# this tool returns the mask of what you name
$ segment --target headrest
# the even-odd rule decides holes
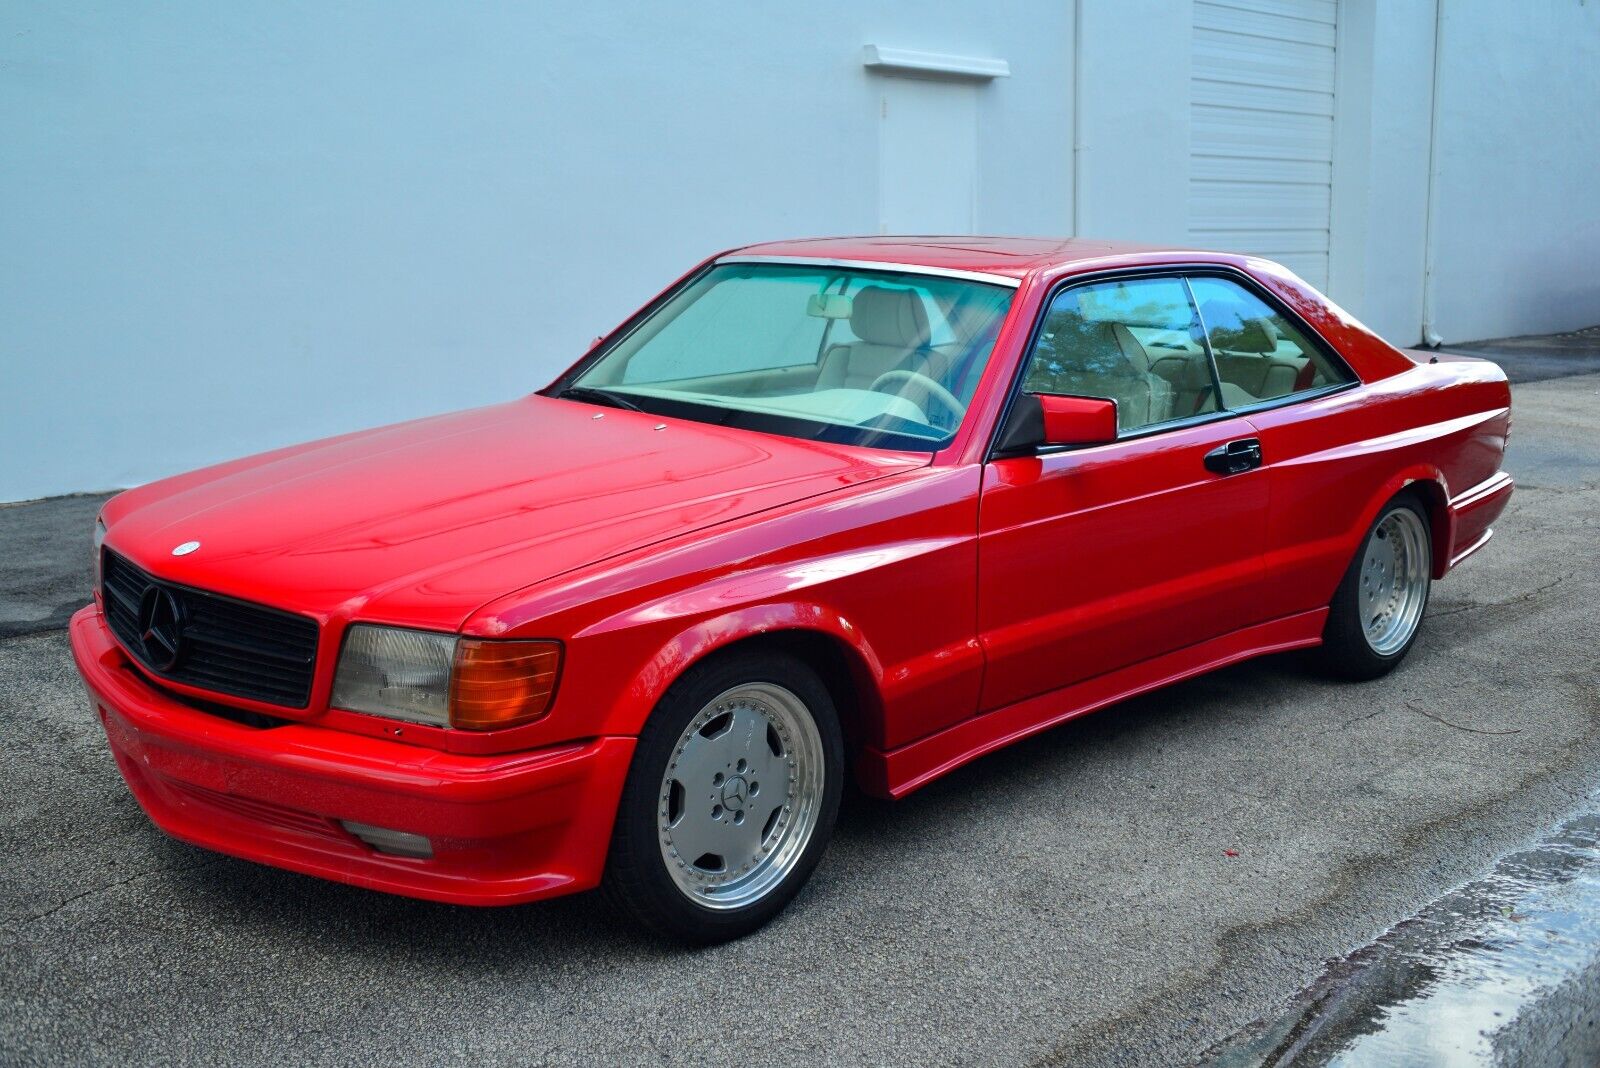
[[[1151,361],[1148,353],[1129,328],[1125,324],[1118,322],[1113,325],[1113,334],[1121,350],[1130,363],[1141,373],[1148,373],[1151,369]]]
[[[1137,348],[1137,343],[1122,324],[1109,321],[1093,321],[1085,323],[1087,339],[1092,347],[1090,352],[1084,355],[1089,358],[1096,373],[1120,377],[1131,377],[1143,374],[1148,368],[1130,356],[1126,342],[1131,341]]]
[[[1085,320],[1078,311],[1072,310],[1053,316],[1047,322],[1047,330],[1052,336],[1054,351],[1081,373],[1115,377],[1139,377],[1148,370],[1148,362],[1142,348],[1122,324],[1106,320]],[[1137,356],[1131,355],[1128,342],[1137,350]]]
[[[930,333],[926,311],[921,299],[915,292],[868,285],[854,295],[850,323],[851,329],[858,338],[868,343],[909,349],[919,348],[928,344]]]
[[[1235,352],[1269,353],[1276,350],[1276,331],[1265,318],[1245,318],[1244,309],[1238,304],[1218,299],[1206,302],[1200,309],[1213,347]]]

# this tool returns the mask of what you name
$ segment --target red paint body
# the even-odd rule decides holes
[[[786,640],[822,659],[842,701],[858,780],[870,791],[894,797],[1005,743],[1139,692],[1253,655],[1316,644],[1334,589],[1381,505],[1415,483],[1431,506],[1437,577],[1484,543],[1512,488],[1499,469],[1510,421],[1509,387],[1497,366],[1472,359],[1411,357],[1386,344],[1278,266],[1251,258],[1072,241],[840,239],[755,246],[739,253],[869,261],[1001,274],[1021,283],[965,419],[950,446],[932,455],[827,445],[539,396],[263,454],[130,490],[106,505],[107,545],[160,578],[308,615],[323,628],[309,708],[290,711],[147,679],[110,636],[97,602],[73,618],[72,649],[130,787],[158,824],[177,837],[228,853],[378,889],[473,905],[525,901],[597,883],[634,738],[666,687],[695,661],[738,640]],[[1264,411],[1068,451],[991,460],[987,453],[1040,310],[1056,285],[1089,273],[1202,263],[1245,272],[1341,354],[1361,381],[1342,391]],[[439,729],[327,708],[342,630],[353,620],[564,643],[562,674],[550,714],[527,726],[485,733]],[[382,856],[340,830],[339,819],[428,835],[436,842],[432,860]],[[1260,438],[1265,464],[1225,478],[1202,466],[1205,452],[1238,437]],[[243,726],[194,705],[197,698],[292,720],[270,730]],[[173,558],[170,547],[192,537],[205,551]]]

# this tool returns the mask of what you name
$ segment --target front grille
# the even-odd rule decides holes
[[[123,647],[151,673],[189,686],[286,707],[303,708],[309,703],[319,633],[317,623],[309,618],[187,587],[158,581],[109,549],[102,552],[102,592],[108,624]],[[153,585],[171,591],[181,608],[182,640],[177,661],[165,671],[153,667],[141,641],[139,615],[142,598]]]

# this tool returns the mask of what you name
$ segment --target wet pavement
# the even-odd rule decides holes
[[[1334,963],[1277,1018],[1258,1022],[1211,1050],[1203,1062],[1216,1068],[1276,1068],[1280,1066],[1431,1066],[1461,1068],[1503,1064],[1530,1067],[1600,1065],[1600,851],[1600,795],[1591,795],[1586,804],[1533,846],[1500,859],[1491,874],[1455,890],[1367,946]]]
[[[1334,962],[1278,1016],[1259,1020],[1209,1050],[1202,1063],[1222,1068],[1294,1066],[1440,1066],[1518,1065],[1524,1068],[1600,1066],[1600,791],[1571,816],[1533,846],[1501,858],[1490,875],[1460,887],[1365,946]],[[1515,385],[1600,372],[1600,326],[1565,333],[1442,346],[1442,350],[1496,360]],[[1540,466],[1584,483],[1595,475],[1591,458],[1574,453],[1550,452],[1535,443]]]

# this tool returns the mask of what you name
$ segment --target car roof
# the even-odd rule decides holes
[[[1107,262],[1123,259],[1139,264],[1181,255],[1185,261],[1235,262],[1238,257],[1160,246],[1086,238],[1042,238],[962,235],[958,236],[918,235],[810,238],[762,243],[735,249],[728,256],[818,259],[896,264],[946,271],[972,272],[1021,279],[1031,273],[1093,260],[1096,267],[1115,265]]]

